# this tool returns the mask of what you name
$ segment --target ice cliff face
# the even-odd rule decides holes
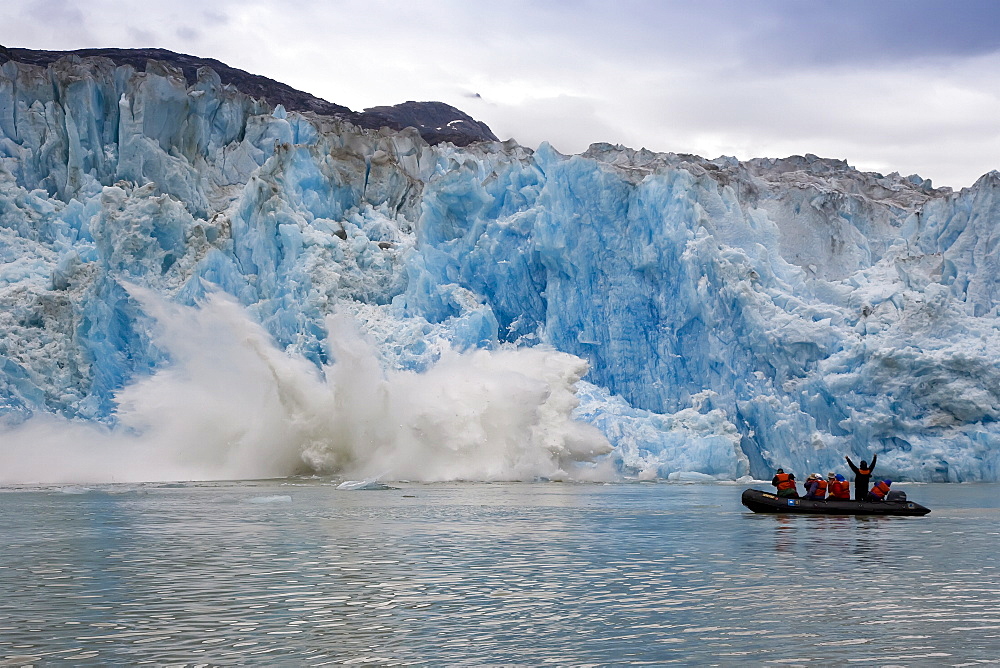
[[[777,465],[801,474],[843,469],[843,454],[856,459],[879,453],[879,472],[896,479],[1000,480],[999,175],[995,171],[957,194],[915,177],[859,173],[844,163],[811,156],[742,162],[597,146],[580,156],[563,156],[543,144],[535,153],[511,142],[429,146],[414,130],[371,131],[331,117],[286,112],[245,96],[203,68],[193,84],[154,62],[143,72],[102,59],[69,58],[44,67],[8,62],[0,67],[0,419],[11,428],[42,414],[114,424],[123,388],[171,365],[172,354],[156,344],[157,321],[139,294],[155,293],[178,305],[203,305],[215,291],[231,295],[286,354],[323,367],[332,361],[327,315],[351,314],[377,345],[384,368],[420,372],[436,362],[446,341],[458,349],[548,346],[590,362],[590,372],[577,391],[576,417],[601,429],[615,449],[607,457],[623,475],[643,477],[768,477]]]

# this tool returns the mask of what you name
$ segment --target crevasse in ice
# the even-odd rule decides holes
[[[285,354],[330,368],[329,315],[350,314],[375,344],[384,369],[424,373],[446,350],[551,348],[586,360],[591,368],[576,390],[575,418],[598,428],[614,448],[607,457],[621,475],[648,478],[769,476],[777,465],[803,474],[843,469],[843,456],[879,455],[879,472],[900,480],[1000,480],[999,173],[993,172],[957,194],[919,178],[858,172],[843,162],[810,156],[741,162],[596,145],[582,155],[564,156],[545,144],[534,152],[513,142],[429,146],[414,132],[371,132],[334,119],[275,110],[224,85],[206,68],[191,87],[167,66],[151,63],[144,73],[100,59],[67,58],[45,69],[8,62],[0,68],[0,418],[8,430],[46,415],[114,425],[124,389],[172,365],[172,352],[156,342],[159,323],[139,294],[154,294],[181,306],[200,306],[218,292],[230,295]]]

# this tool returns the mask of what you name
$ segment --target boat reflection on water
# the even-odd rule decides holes
[[[897,519],[884,516],[816,515],[795,516],[791,514],[770,513],[753,516],[760,521],[769,523],[773,530],[771,543],[776,554],[782,556],[800,556],[809,552],[810,544],[815,544],[818,539],[828,546],[835,545],[839,553],[877,561],[886,547],[879,539],[885,535],[879,533],[887,522]]]

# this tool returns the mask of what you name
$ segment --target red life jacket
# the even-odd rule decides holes
[[[814,492],[814,496],[822,499],[826,497],[828,483],[824,480],[820,479],[816,481],[817,485]]]
[[[790,474],[784,473],[780,473],[775,476],[778,481],[776,486],[777,490],[795,489],[795,481],[791,478]]]
[[[850,500],[851,497],[850,492],[850,484],[846,481],[838,481],[830,482],[830,498],[839,499]]]
[[[858,474],[859,475],[866,476],[870,476],[872,469],[859,469]]]
[[[879,481],[871,490],[870,494],[880,499],[884,499],[886,495],[890,489],[889,485],[886,485],[884,481]]]

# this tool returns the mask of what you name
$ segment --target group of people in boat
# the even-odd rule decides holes
[[[777,496],[788,498],[802,498],[810,500],[851,500],[850,484],[843,475],[829,472],[825,480],[819,473],[810,474],[804,484],[806,494],[800,497],[796,487],[795,475],[779,468],[771,483],[777,490]],[[860,466],[856,466],[849,457],[844,457],[855,476],[854,501],[882,501],[886,499],[892,484],[891,480],[879,480],[869,488],[872,475],[877,459],[877,454],[872,457],[870,465],[865,459],[860,462]]]

